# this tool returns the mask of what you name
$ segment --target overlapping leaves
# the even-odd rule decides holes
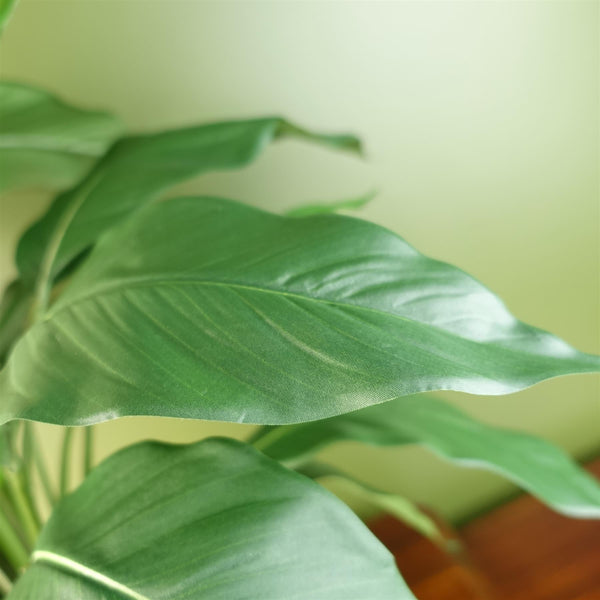
[[[212,600],[269,600],[319,598],[331,600],[415,600],[398,573],[393,558],[349,509],[317,485],[236,441],[212,439],[189,446],[172,446],[144,442],[115,454],[96,469],[76,492],[61,501],[43,531],[33,554],[33,563],[9,596],[10,600],[90,600],[131,598],[137,600],[181,600],[190,598]]]
[[[357,151],[361,148],[357,139],[347,135],[322,135],[303,130],[280,118],[275,117],[217,123],[124,138],[118,141],[87,176],[74,188],[57,197],[45,215],[28,230],[20,240],[17,251],[17,265],[24,281],[37,282],[38,287],[49,286],[54,277],[82,252],[94,243],[100,235],[137,209],[158,197],[161,193],[178,182],[207,171],[240,168],[255,159],[269,142],[285,136],[295,136],[336,148]]]
[[[119,133],[121,128],[118,119],[108,113],[82,110],[66,103],[43,90],[18,83],[0,82],[0,191],[23,186],[42,186],[54,189],[75,183],[106,150]],[[10,14],[12,2],[5,2],[0,5],[0,29],[4,15]]]
[[[387,403],[322,421],[284,427],[264,428],[257,435],[253,444],[271,457],[292,466],[304,463],[325,446],[342,441],[355,441],[380,446],[421,444],[447,459],[465,466],[481,468],[498,473],[521,486],[559,512],[572,517],[600,518],[600,484],[580,468],[563,452],[544,440],[519,432],[491,427],[479,422],[446,403],[427,394],[397,399]]]

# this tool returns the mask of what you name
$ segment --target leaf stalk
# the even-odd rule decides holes
[[[20,539],[13,529],[4,512],[0,510],[0,549],[10,564],[16,571],[20,571],[27,563],[29,559],[28,553]]]
[[[4,476],[7,487],[7,491],[18,518],[23,527],[23,531],[26,537],[28,543],[32,548],[36,543],[39,531],[35,516],[24,489],[22,480],[19,474],[9,469],[5,469]]]

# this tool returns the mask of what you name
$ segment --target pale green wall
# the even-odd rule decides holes
[[[460,265],[498,292],[520,318],[557,333],[584,351],[598,351],[599,262],[598,145],[598,4],[594,2],[261,2],[25,0],[18,8],[1,44],[1,77],[39,84],[81,105],[112,109],[136,131],[232,117],[280,113],[312,128],[355,131],[365,139],[369,155],[366,163],[297,143],[284,143],[269,150],[259,163],[241,173],[210,175],[181,187],[179,191],[219,193],[278,210],[303,201],[350,196],[376,186],[382,193],[362,215],[397,231],[424,252]],[[455,402],[484,420],[541,434],[580,456],[600,449],[600,406],[598,377],[573,377],[545,383],[519,394],[497,398],[449,396]],[[366,479],[432,504],[457,519],[506,493],[508,487],[493,476],[451,468],[419,449],[379,450],[346,445],[328,452],[328,456]],[[246,434],[245,428],[212,424],[125,420],[100,426],[100,442],[103,454],[136,434],[188,440],[214,432]],[[2,199],[2,278],[10,276],[10,249],[20,229],[42,208],[42,196],[21,193]],[[45,430],[50,445],[55,441],[51,428]]]

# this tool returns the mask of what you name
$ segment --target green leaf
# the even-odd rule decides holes
[[[120,124],[114,116],[104,113],[81,110],[65,103],[45,91],[18,83],[0,82],[0,91],[0,191],[23,186],[46,186],[57,188],[71,184],[86,172],[97,158],[101,156],[120,131]]]
[[[0,34],[6,26],[7,22],[9,21],[16,6],[18,0],[0,0]]]
[[[356,496],[376,510],[393,516],[442,547],[446,547],[448,544],[434,520],[408,499],[398,495],[385,492],[375,488],[326,463],[313,461],[304,464],[296,469],[299,473],[323,483],[328,481],[332,481],[351,491],[352,495]]]
[[[153,415],[266,424],[286,424],[328,417],[424,390],[451,389],[480,394],[506,394],[552,376],[598,369],[598,358],[579,353],[554,336],[516,321],[493,294],[458,269],[422,256],[395,234],[370,223],[337,215],[293,219],[270,214],[235,202],[211,198],[185,198],[152,204],[103,238],[44,317],[18,341],[0,378],[0,422],[20,418],[70,425],[88,424],[127,415]]]
[[[398,573],[393,558],[344,504],[308,479],[286,469],[238,441],[213,438],[190,446],[176,446],[147,442],[130,447],[114,455],[95,469],[78,490],[60,502],[43,531],[33,555],[33,564],[17,584],[9,600],[97,600],[104,599],[169,600],[199,599],[216,600],[278,600],[285,599],[370,600],[414,599]]]
[[[379,446],[423,444],[441,456],[464,466],[481,468],[498,473],[519,485],[559,512],[573,517],[600,518],[600,485],[558,448],[541,439],[514,431],[492,427],[476,421],[442,401],[426,394],[402,398],[377,406],[318,422],[286,427],[264,428],[254,437],[254,445],[269,456],[288,465],[299,464],[308,460],[327,445],[342,441],[356,441]]]
[[[358,197],[331,202],[302,205],[290,210],[285,213],[288,216],[299,217],[303,217],[322,214],[327,214],[334,213],[341,210],[356,210],[361,208],[368,204],[377,194],[373,191]]]
[[[48,287],[53,278],[83,251],[95,242],[101,234],[135,210],[155,199],[164,191],[178,182],[207,171],[239,168],[254,160],[270,141],[286,136],[297,136],[335,148],[360,151],[359,141],[353,136],[315,134],[301,129],[279,118],[262,118],[250,120],[216,123],[154,134],[129,137],[118,141],[79,185],[57,197],[45,215],[26,232],[19,242],[16,259],[21,276],[28,282],[37,281],[40,288]]]

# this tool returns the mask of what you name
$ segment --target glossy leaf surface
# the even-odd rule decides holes
[[[45,215],[27,231],[20,240],[17,252],[17,264],[22,277],[27,281],[38,280],[38,285],[47,284],[81,252],[94,243],[102,233],[138,208],[155,199],[165,190],[179,182],[207,171],[240,168],[255,159],[269,142],[284,136],[300,137],[335,148],[359,151],[359,141],[351,136],[314,134],[301,129],[279,118],[263,118],[250,120],[216,123],[146,135],[133,136],[119,140],[79,185],[57,197]]]
[[[78,490],[59,503],[42,533],[33,556],[33,563],[9,597],[13,600],[98,600],[102,599],[171,600],[257,600],[307,599],[348,600],[414,600],[398,573],[392,556],[345,505],[307,478],[290,471],[243,444],[231,440],[211,439],[189,446],[175,446],[146,442],[123,450],[99,465]]]
[[[451,389],[480,394],[499,394],[514,391],[551,376],[598,369],[598,359],[575,351],[560,339],[516,321],[493,294],[458,269],[422,256],[395,234],[370,223],[337,215],[297,218],[275,216],[232,201],[210,198],[186,198],[153,204],[104,237],[47,314],[20,339],[0,377],[0,421],[22,418],[68,425],[87,424],[127,415],[152,415],[269,424],[285,424],[328,417],[424,390]]]
[[[117,118],[106,113],[82,110],[68,104],[43,90],[16,83],[0,82],[0,191],[23,186],[41,186],[55,188],[71,184],[86,172],[97,158],[101,156],[119,133],[121,127]],[[3,6],[9,11],[9,3]]]
[[[397,399],[388,403],[318,422],[286,427],[266,428],[255,438],[254,445],[268,455],[287,464],[297,464],[309,459],[321,449],[330,444],[342,441],[356,441],[381,446],[408,444],[423,444],[441,456],[462,465],[494,471],[516,483],[559,512],[574,517],[600,518],[600,484],[577,465],[563,452],[548,442],[532,436],[514,431],[492,427],[479,422],[444,402],[426,394]]]

